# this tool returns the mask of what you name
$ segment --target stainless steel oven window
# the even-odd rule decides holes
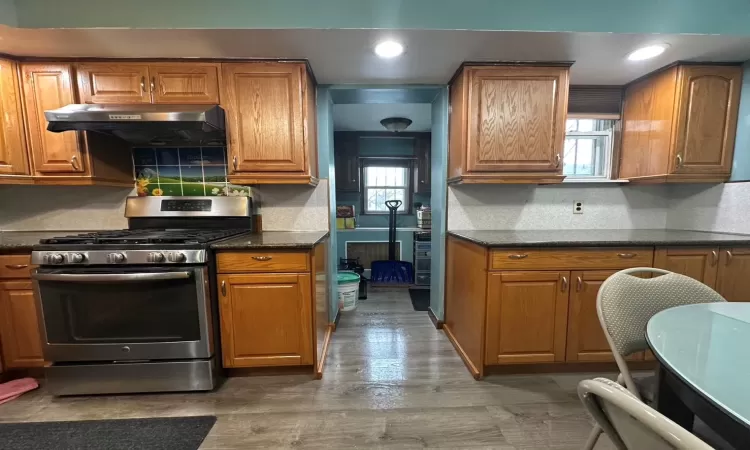
[[[210,334],[211,320],[207,268],[188,267],[167,270],[148,268],[98,269],[37,269],[33,274],[35,294],[39,308],[45,358],[52,361],[82,361],[197,358],[209,357],[214,353]]]

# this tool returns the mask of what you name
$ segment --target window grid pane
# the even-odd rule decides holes
[[[408,205],[407,201],[408,175],[408,168],[404,167],[396,167],[366,166],[364,170],[365,206],[365,212],[378,213],[387,213],[390,211],[384,203],[389,200],[400,200],[402,203],[397,212],[406,212]]]

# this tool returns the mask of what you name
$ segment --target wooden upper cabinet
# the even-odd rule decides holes
[[[150,87],[153,97],[153,104],[219,104],[219,64],[189,63],[177,63],[161,65],[150,65],[149,69],[150,79]]]
[[[562,180],[562,160],[568,92],[568,67],[509,66],[466,66],[451,85],[451,102],[449,160],[449,182],[478,183],[558,182]]]
[[[3,367],[8,368],[19,368],[42,367],[44,363],[42,348],[42,340],[39,330],[37,308],[32,289],[32,281],[11,281],[0,283],[0,347],[2,351]]]
[[[624,97],[620,171],[620,178],[644,182],[717,182],[726,181],[730,175],[737,121],[742,69],[738,66],[704,65],[677,65],[651,75],[628,86]]]
[[[336,191],[360,192],[360,167],[358,151],[359,136],[355,133],[341,132],[334,133],[334,151],[336,182]]]
[[[314,361],[312,318],[311,278],[309,274],[259,274],[255,275],[219,275],[221,331],[224,368],[294,365],[311,365]]]
[[[654,267],[666,270],[688,276],[701,282],[712,288],[716,288],[717,266],[719,262],[719,248],[658,248],[655,253],[654,260]]]
[[[146,104],[151,103],[151,99],[149,75],[149,65],[140,63],[85,63],[77,65],[77,75],[80,98],[81,103],[98,104]]]
[[[21,66],[23,89],[23,101],[25,106],[28,135],[28,144],[32,158],[34,175],[49,174],[85,174],[89,170],[82,152],[78,133],[74,132],[55,133],[47,131],[47,122],[44,116],[46,110],[56,109],[75,102],[74,90],[71,83],[72,67],[67,64],[47,64],[25,63]]]
[[[545,363],[565,360],[569,286],[570,282],[570,272],[552,271],[531,271],[527,272],[508,272],[490,273],[488,277],[485,359],[485,365],[521,363]]]
[[[674,173],[719,174],[730,175],[738,115],[739,100],[742,81],[742,72],[740,67],[714,66],[685,66],[680,68],[678,82],[679,108],[677,112],[675,132],[675,145],[673,161]]]
[[[0,59],[0,175],[29,175],[29,164],[24,131],[21,102],[21,91],[18,80],[17,64],[13,62]]]
[[[716,286],[717,292],[729,301],[750,302],[750,248],[721,248],[720,253]]]
[[[244,184],[273,183],[317,183],[317,153],[315,127],[315,105],[314,86],[306,71],[305,65],[300,63],[259,63],[228,63],[222,65],[222,77],[221,98],[227,116],[230,162],[230,181]]]

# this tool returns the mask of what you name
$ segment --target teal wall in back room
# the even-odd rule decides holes
[[[16,9],[14,0],[0,0],[0,24],[12,26],[18,26],[17,19]]]
[[[15,3],[19,26],[33,28],[83,28],[106,27],[147,28],[320,28],[440,29],[656,33],[750,34],[750,2],[743,0],[632,0],[625,2],[618,0],[462,0],[318,0],[314,2],[307,0],[170,0],[19,0]]]

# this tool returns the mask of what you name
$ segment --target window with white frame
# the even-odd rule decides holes
[[[584,179],[589,180],[601,179],[605,180],[610,178],[613,154],[613,130],[616,121],[609,119],[583,118],[571,118],[566,121],[566,133],[563,158],[563,175],[566,175],[566,180]]]
[[[363,184],[364,202],[363,209],[365,214],[388,214],[389,210],[384,202],[391,200],[399,200],[403,203],[396,212],[404,214],[410,210],[410,162],[407,160],[400,162],[396,160],[389,160],[380,162],[373,160],[364,164],[363,171]]]

